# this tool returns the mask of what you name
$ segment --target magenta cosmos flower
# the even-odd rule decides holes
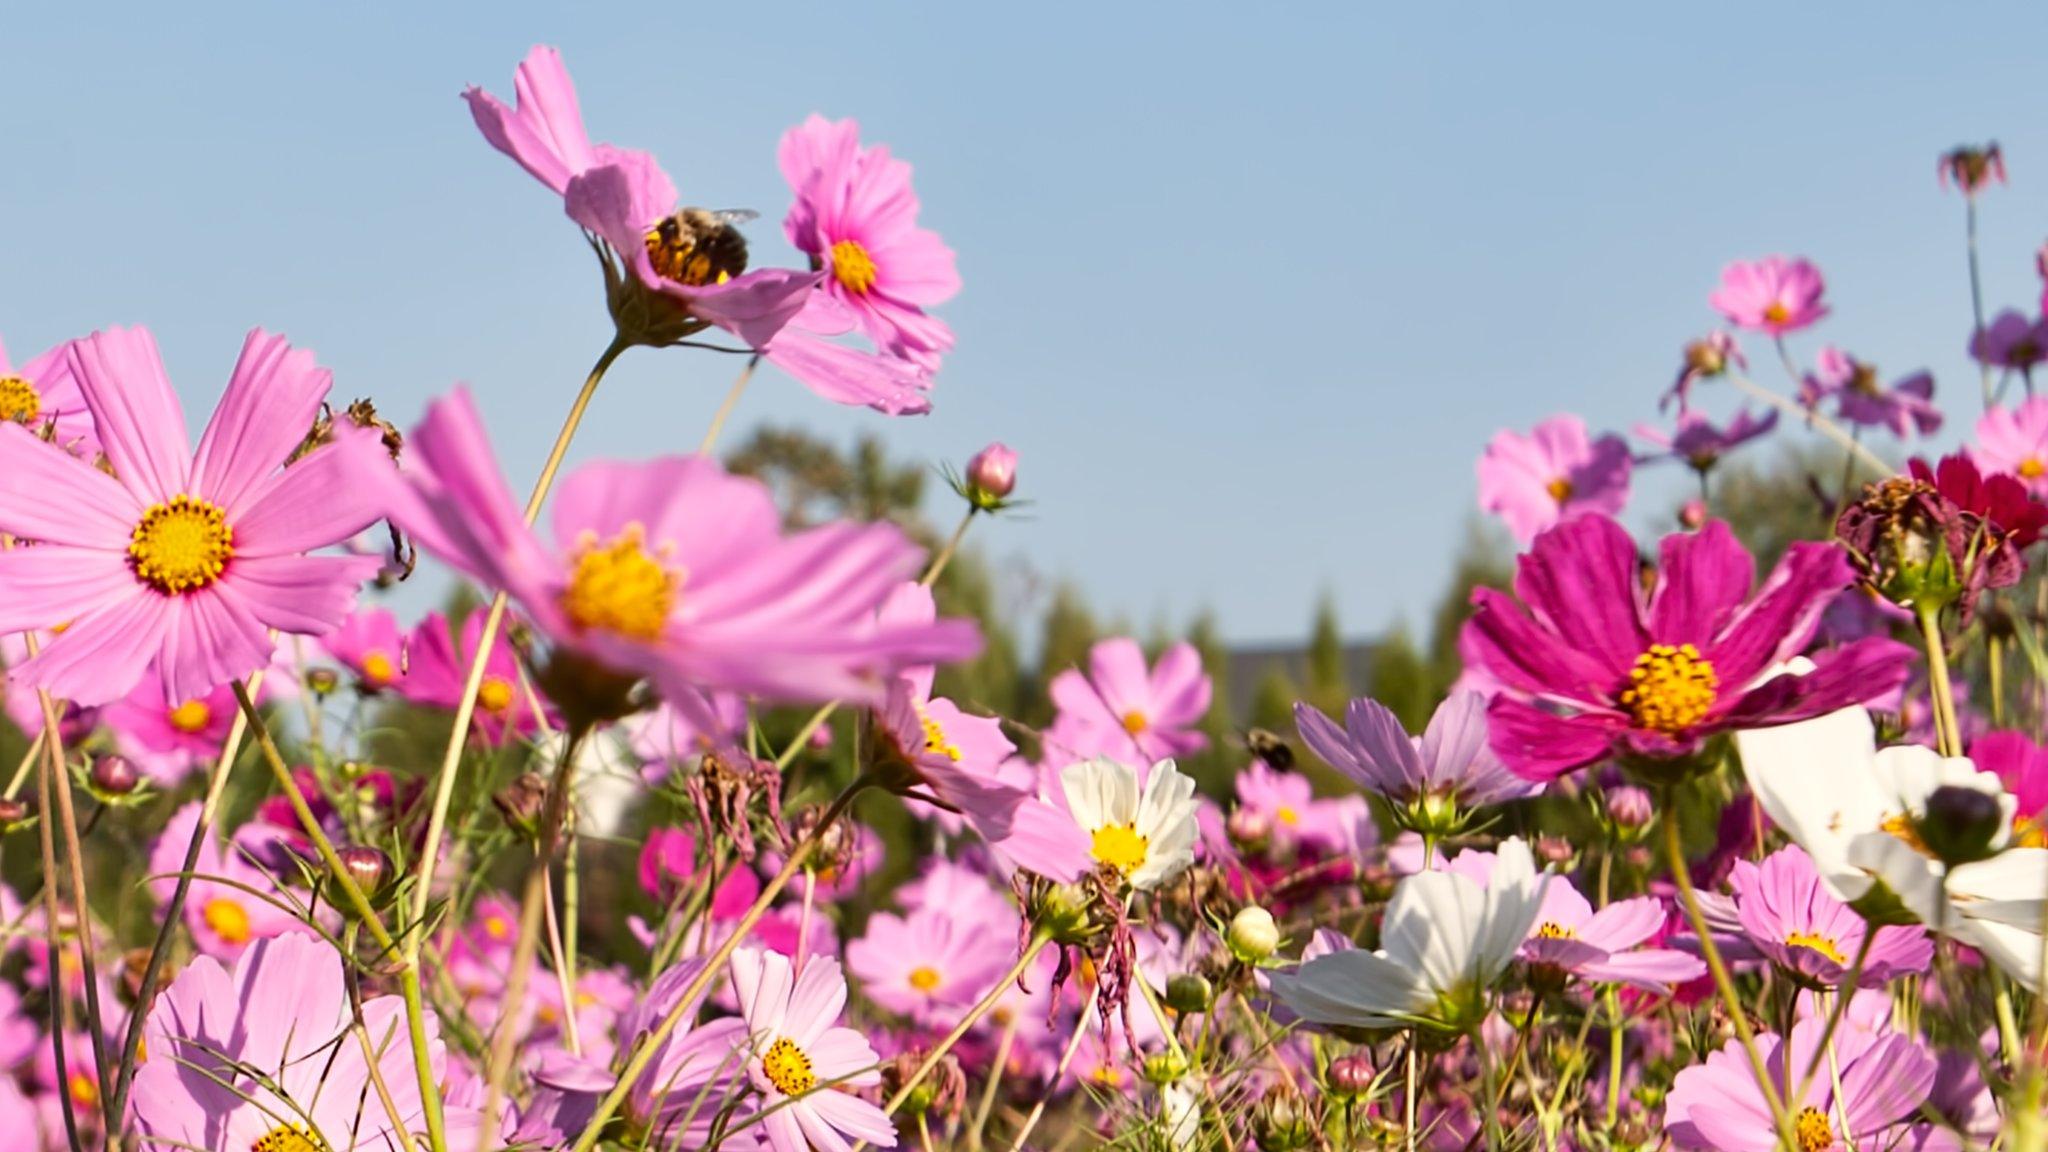
[[[1501,516],[1518,542],[1524,544],[1552,525],[1588,513],[1618,513],[1627,500],[1631,462],[1630,452],[1621,437],[1609,434],[1590,439],[1585,423],[1576,416],[1560,415],[1541,422],[1526,435],[1506,430],[1496,433],[1477,464],[1481,509]]]
[[[408,662],[404,638],[394,616],[387,608],[364,608],[350,614],[321,644],[325,652],[349,672],[361,692],[372,693],[390,687],[405,675]]]
[[[1702,474],[1709,472],[1730,452],[1775,430],[1779,414],[1773,410],[1758,418],[1745,409],[1738,411],[1723,428],[1696,411],[1681,411],[1671,433],[1647,424],[1636,425],[1636,436],[1663,450],[1641,461],[1647,463],[1663,459],[1676,459]]]
[[[845,1090],[879,1085],[878,1054],[863,1035],[837,1024],[848,994],[839,964],[829,957],[811,958],[797,975],[785,955],[748,947],[733,954],[731,977],[749,1036],[748,1077],[766,1099],[758,1118],[773,1152],[807,1152],[814,1147],[834,1149],[848,1146],[848,1136],[885,1149],[896,1145],[895,1127],[880,1107]]]
[[[1828,1054],[1819,1048],[1824,1022],[1810,1019],[1794,1026],[1789,1046],[1773,1033],[1755,1037],[1774,1083],[1806,1086],[1804,1092],[1787,1101],[1801,1152],[1917,1146],[1911,1128],[1933,1085],[1937,1061],[1916,1038],[1843,1027],[1837,1031]],[[1778,1147],[1776,1125],[1739,1038],[1708,1054],[1704,1062],[1678,1072],[1667,1101],[1665,1131],[1680,1149],[1745,1152]],[[1808,1078],[1818,1056],[1820,1073]]]
[[[1100,755],[1145,764],[1202,750],[1209,739],[1196,728],[1209,709],[1212,687],[1196,648],[1182,641],[1162,652],[1156,665],[1148,670],[1142,649],[1134,639],[1119,637],[1099,642],[1091,648],[1088,674],[1072,668],[1055,676],[1048,689],[1058,713],[1046,736],[1047,742],[1072,759]]]
[[[1436,801],[1448,801],[1466,810],[1527,796],[1535,789],[1531,783],[1512,774],[1489,747],[1486,722],[1487,697],[1475,691],[1454,691],[1435,711],[1421,738],[1411,738],[1393,712],[1374,700],[1362,697],[1349,702],[1341,729],[1328,717],[1308,703],[1295,704],[1296,727],[1309,749],[1364,790],[1387,799],[1399,811]]]
[[[2027,397],[2014,408],[1995,406],[1985,411],[1976,426],[1976,444],[1968,454],[1985,474],[2008,474],[2021,481],[2037,499],[2048,495],[2048,396]]]
[[[355,1021],[338,953],[315,937],[292,935],[254,944],[229,969],[210,956],[194,960],[163,992],[150,1012],[145,1033],[147,1059],[135,1071],[132,1112],[139,1132],[152,1146],[217,1149],[227,1152],[281,1152],[311,1148],[402,1148],[425,1124],[403,1007],[396,995],[364,999],[359,1014],[373,1045],[377,1087],[372,1087],[372,1059],[350,1034]],[[440,1080],[446,1056],[431,1008],[425,1014],[432,1077]],[[450,1115],[467,1128],[475,1119]],[[405,1128],[393,1130],[393,1112]]]
[[[152,669],[167,700],[188,700],[270,664],[275,646],[269,631],[318,635],[336,626],[349,610],[359,583],[379,568],[378,557],[313,556],[306,553],[349,539],[381,516],[370,494],[342,478],[385,455],[377,434],[337,421],[333,442],[284,467],[314,423],[331,381],[309,353],[259,329],[249,335],[219,407],[194,452],[187,447],[183,412],[147,331],[111,329],[72,344],[68,358],[113,475],[53,448],[16,423],[0,424],[0,530],[37,544],[0,555],[0,632],[69,625],[14,675],[82,705],[123,697]]]
[[[433,404],[411,436],[404,471],[373,460],[351,482],[374,495],[424,548],[484,586],[508,591],[538,632],[616,671],[676,686],[671,704],[704,690],[727,690],[779,700],[882,699],[892,669],[970,657],[980,644],[972,622],[951,619],[904,627],[878,626],[874,614],[889,592],[917,574],[924,553],[891,524],[830,524],[785,536],[771,496],[760,482],[728,475],[711,459],[678,456],[639,464],[594,462],[563,480],[552,506],[554,545],[526,525],[489,449],[480,417],[466,390]]]
[[[1830,345],[1818,352],[1813,371],[1805,376],[1800,389],[1800,400],[1811,409],[1827,398],[1835,399],[1837,419],[1856,427],[1884,427],[1902,439],[1914,434],[1929,435],[1940,429],[1944,416],[1932,400],[1934,384],[1931,374],[1923,370],[1910,374],[1886,387],[1874,365],[1858,360]]]
[[[2012,841],[2016,845],[2048,848],[2048,750],[2020,733],[2012,731],[1992,731],[1979,737],[1970,745],[1970,758],[1979,770],[1995,774],[2015,799],[2015,824]]]
[[[1858,914],[1829,891],[1811,857],[1795,845],[1772,854],[1757,865],[1739,861],[1730,877],[1737,920],[1750,948],[1810,985],[1835,989],[1844,983],[1858,954],[1869,944],[1858,986],[1865,988],[1885,987],[1894,979],[1925,972],[1933,959],[1932,941],[1920,926],[1883,926],[1874,929]]]
[[[475,610],[463,621],[459,643],[455,640],[452,622],[440,613],[428,613],[406,637],[407,671],[398,688],[407,700],[422,706],[450,712],[460,707],[470,669],[476,655],[486,614]],[[535,698],[523,688],[517,657],[507,636],[519,621],[509,613],[485,658],[484,674],[476,696],[474,716],[475,732],[486,744],[499,744],[509,735],[523,736],[539,730]]]
[[[1881,696],[1904,682],[1910,652],[1892,641],[1874,637],[1815,655],[1808,674],[1782,674],[1782,665],[1806,649],[1830,600],[1854,580],[1847,558],[1833,544],[1794,543],[1760,589],[1754,589],[1754,563],[1725,523],[1711,520],[1700,531],[1664,537],[1654,585],[1646,594],[1635,545],[1620,524],[1592,515],[1546,531],[1518,562],[1514,597],[1493,589],[1477,589],[1460,646],[1500,688],[1488,711],[1491,746],[1513,772],[1544,781],[1612,757],[1643,770],[1686,762],[1716,733],[1795,722]]]
[[[1739,328],[1781,335],[1808,327],[1825,316],[1829,310],[1822,300],[1824,281],[1818,269],[1808,261],[1773,255],[1753,262],[1737,261],[1725,266],[1719,287],[1710,295],[1708,303]]]
[[[861,147],[857,122],[851,119],[833,122],[815,114],[783,135],[778,154],[782,172],[797,197],[783,224],[790,242],[828,274],[821,289],[856,316],[861,330],[883,350],[933,371],[954,342],[950,328],[926,310],[950,299],[961,288],[953,252],[936,233],[918,226],[919,200],[911,184],[911,165],[892,157],[885,146]]]
[[[200,697],[167,705],[155,683],[145,681],[120,700],[111,702],[100,710],[100,721],[112,732],[119,752],[158,785],[175,786],[196,767],[216,761],[239,708],[229,687],[224,685]]]
[[[84,397],[71,370],[68,343],[56,346],[17,367],[10,361],[4,345],[0,343],[0,419],[22,425],[38,432],[49,426],[54,443],[89,459],[98,450]]]

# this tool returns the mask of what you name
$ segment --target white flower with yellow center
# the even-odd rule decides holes
[[[1137,769],[1103,757],[1069,764],[1060,775],[1070,814],[1088,838],[1090,856],[1097,868],[1114,874],[1137,890],[1150,890],[1179,874],[1191,864],[1198,833],[1193,780],[1179,772],[1172,759],[1156,763],[1142,785]]]

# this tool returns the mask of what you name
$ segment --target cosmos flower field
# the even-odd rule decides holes
[[[982,652],[982,627],[938,608],[964,540],[1000,533],[1029,493],[1017,455],[999,442],[945,464],[958,529],[933,548],[886,520],[803,521],[717,454],[724,421],[751,389],[792,388],[894,417],[926,413],[953,338],[942,308],[961,287],[952,248],[921,224],[911,167],[852,121],[810,117],[776,142],[796,268],[752,264],[745,215],[693,207],[649,153],[597,141],[560,54],[542,46],[517,65],[510,93],[465,93],[480,137],[537,183],[535,226],[590,249],[612,328],[544,461],[500,460],[484,428],[490,396],[451,389],[405,429],[344,398],[312,350],[251,330],[196,444],[149,331],[111,326],[0,368],[0,616],[7,716],[25,749],[0,801],[0,930],[0,1152],[128,1148],[276,1152],[693,1149],[1649,1149],[2048,1149],[2048,749],[2048,582],[2035,567],[2048,512],[2048,405],[2031,376],[2048,356],[2048,300],[1985,304],[1974,227],[2007,181],[1995,144],[1938,158],[1968,225],[1969,377],[1884,372],[1845,349],[1857,317],[1833,314],[1822,269],[1796,256],[1735,259],[1701,301],[1706,332],[1675,334],[1677,376],[1626,437],[1564,414],[1473,446],[1481,508],[1516,544],[1510,582],[1473,591],[1457,642],[1463,673],[1417,731],[1374,698],[1296,703],[1290,727],[1234,734],[1228,778],[1201,788],[1179,761],[1216,750],[1214,669],[1193,645],[1110,637],[1046,678],[1050,723],[1035,726],[939,691],[941,675]],[[603,378],[623,355],[722,357],[736,378],[712,425],[662,457],[561,465],[579,430],[607,418]],[[1802,523],[1792,539],[1744,539],[1728,460],[1797,436],[1812,466],[1781,495]],[[422,569],[452,577],[474,606],[401,621],[382,598]],[[1697,491],[1668,519],[1635,490],[1650,470],[1691,471]]]

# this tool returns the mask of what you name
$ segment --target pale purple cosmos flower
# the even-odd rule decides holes
[[[1810,408],[1831,397],[1836,401],[1836,417],[1847,424],[1862,427],[1884,427],[1902,439],[1914,434],[1929,435],[1940,429],[1944,416],[1932,401],[1934,385],[1931,374],[1921,370],[1898,380],[1886,388],[1875,366],[1858,360],[1830,345],[1817,353],[1814,369],[1805,376],[1800,389],[1801,400]]]
[[[1895,979],[1925,972],[1932,959],[1932,943],[1924,929],[1917,926],[1884,926],[1872,929],[1860,915],[1828,891],[1810,855],[1795,845],[1776,852],[1758,864],[1739,862],[1729,876],[1738,926],[1750,949],[1812,985],[1834,988],[1844,983],[1858,954],[1869,943],[1858,987],[1883,987]]]
[[[1808,674],[1781,674],[1783,665],[1811,643],[1827,605],[1855,579],[1843,551],[1832,544],[1795,542],[1759,589],[1751,557],[1721,520],[1662,540],[1655,584],[1646,592],[1635,543],[1618,523],[1596,515],[1547,531],[1518,562],[1515,594],[1479,588],[1459,646],[1500,688],[1487,713],[1491,748],[1517,774],[1545,781],[1614,756],[1637,769],[1683,766],[1717,733],[1791,723],[1881,696],[1904,681],[1911,649],[1880,637],[1816,654]]]
[[[625,1113],[660,1146],[700,1147],[707,1142],[722,1107],[746,1088],[744,1069],[748,1032],[746,1022],[732,1016],[695,1024],[696,1009],[685,1009],[682,1018],[686,1026],[673,1029],[657,1048],[645,1072],[634,1084],[626,1100]],[[677,1008],[682,993],[702,973],[702,961],[690,961],[672,966],[649,985],[646,992],[619,1020],[618,1033],[622,1047],[637,1047]],[[616,1081],[606,1073],[595,1083],[582,1083],[592,1102]]]
[[[1072,668],[1055,676],[1048,690],[1059,713],[1046,735],[1047,743],[1071,759],[1098,755],[1144,764],[1198,751],[1208,746],[1208,738],[1196,728],[1210,708],[1211,685],[1196,648],[1184,642],[1170,646],[1150,669],[1136,640],[1121,637],[1100,641],[1091,648],[1088,674]]]
[[[1537,786],[1512,774],[1487,745],[1486,695],[1470,691],[1455,691],[1437,708],[1420,739],[1410,737],[1392,711],[1370,698],[1356,698],[1347,707],[1342,728],[1306,701],[1295,705],[1296,726],[1309,750],[1366,791],[1384,797],[1399,810],[1431,799],[1448,800],[1466,809],[1527,797]]]
[[[150,672],[167,700],[189,700],[270,664],[276,648],[270,632],[324,634],[344,618],[361,582],[381,565],[377,557],[306,554],[351,538],[382,515],[371,494],[343,481],[348,472],[385,455],[376,433],[336,420],[333,442],[285,466],[318,417],[331,380],[310,354],[258,329],[248,336],[225,393],[195,452],[188,445],[184,416],[151,337],[145,330],[109,329],[69,345],[68,359],[113,475],[49,446],[20,424],[0,421],[0,530],[37,544],[0,553],[0,632],[69,626],[13,672],[15,678],[81,704],[100,704],[125,695]]]
[[[870,1088],[880,1083],[877,1052],[862,1034],[837,1024],[848,995],[839,963],[829,958],[811,958],[797,974],[786,956],[756,948],[742,948],[731,959],[731,975],[748,1035],[747,1077],[765,1098],[758,1119],[774,1152],[808,1152],[812,1147],[841,1148],[850,1136],[881,1148],[895,1147],[896,1129],[879,1106],[842,1089]]]
[[[404,472],[380,459],[351,479],[356,488],[372,491],[424,549],[487,587],[507,590],[539,633],[619,673],[650,676],[678,707],[705,691],[727,690],[779,700],[882,700],[891,669],[969,657],[979,646],[972,623],[949,619],[905,628],[877,625],[875,612],[887,595],[921,568],[923,552],[894,525],[835,523],[785,535],[769,492],[757,481],[728,475],[713,459],[675,456],[638,464],[598,462],[583,466],[563,480],[552,506],[553,543],[526,526],[486,442],[480,417],[466,390],[434,404],[411,435]]]
[[[1623,438],[1610,434],[1590,439],[1585,423],[1574,415],[1560,415],[1539,423],[1526,435],[1505,429],[1493,436],[1477,464],[1480,506],[1486,511],[1501,516],[1518,543],[1525,544],[1548,527],[1586,513],[1618,513],[1627,501],[1632,457]]]
[[[1825,284],[1819,271],[1810,261],[1774,255],[1755,261],[1736,261],[1724,267],[1719,287],[1709,296],[1709,303],[1735,327],[1777,335],[1797,331],[1815,323],[1829,312],[1822,300]]]
[[[2012,309],[2000,313],[1978,333],[1972,335],[1968,348],[1973,359],[1988,365],[2027,372],[2048,356],[2048,316],[2036,321]]]
[[[2013,408],[1994,406],[1986,410],[1976,425],[1976,444],[1968,450],[1971,458],[1985,474],[2003,473],[2019,479],[2036,498],[2048,497],[2048,396],[2027,397]]]
[[[1805,1084],[1805,1090],[1787,1101],[1801,1150],[1888,1148],[1905,1138],[1933,1084],[1937,1060],[1915,1037],[1840,1029],[1832,1041],[1832,1057],[1819,1049],[1824,1022],[1809,1019],[1793,1027],[1789,1046],[1775,1033],[1756,1036],[1757,1047],[1775,1084]],[[1777,1128],[1739,1038],[1708,1054],[1704,1062],[1679,1071],[1666,1103],[1665,1131],[1679,1148],[1709,1152],[1745,1152],[1778,1146]],[[1820,1074],[1806,1078],[1818,1057]]]
[[[1664,459],[1674,459],[1685,463],[1695,471],[1704,474],[1711,471],[1725,455],[1739,447],[1769,434],[1777,425],[1779,413],[1771,411],[1758,418],[1745,409],[1738,411],[1723,428],[1696,411],[1682,411],[1671,433],[1644,423],[1637,425],[1635,431],[1637,436],[1663,451],[1641,459],[1637,463],[1648,463]]]

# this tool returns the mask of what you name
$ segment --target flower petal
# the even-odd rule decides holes
[[[92,414],[97,435],[119,481],[145,506],[188,492],[191,460],[182,408],[164,370],[154,338],[146,329],[109,328],[71,344],[68,361]]]

